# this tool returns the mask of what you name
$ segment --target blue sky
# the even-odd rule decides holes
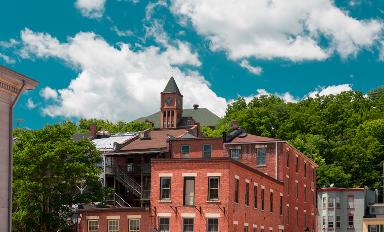
[[[174,76],[184,96],[184,108],[191,108],[194,102],[220,115],[224,114],[226,104],[241,95],[248,99],[261,94],[274,94],[288,101],[297,101],[307,96],[334,94],[351,89],[366,92],[383,84],[384,52],[383,22],[384,2],[365,0],[256,0],[203,0],[144,1],[140,0],[97,0],[55,1],[48,0],[28,1],[15,0],[2,3],[3,10],[0,16],[0,63],[41,82],[37,89],[23,94],[15,110],[16,127],[40,128],[47,124],[69,119],[97,117],[115,121],[120,120],[128,121],[155,112],[159,109],[159,93],[164,87],[170,76]]]

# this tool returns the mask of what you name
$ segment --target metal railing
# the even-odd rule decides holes
[[[122,197],[115,193],[114,193],[111,197],[107,199],[107,203],[108,201],[110,202],[112,201],[114,206],[123,207],[133,207],[130,204],[125,201]]]
[[[134,179],[125,173],[124,171],[117,167],[115,167],[114,172],[115,170],[115,175],[119,181],[123,184],[129,189],[130,189],[133,194],[141,198],[142,195],[141,190],[141,185],[137,183]]]

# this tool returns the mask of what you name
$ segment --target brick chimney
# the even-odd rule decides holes
[[[96,138],[97,132],[97,128],[95,123],[92,123],[90,126],[90,132],[91,136],[93,139]]]

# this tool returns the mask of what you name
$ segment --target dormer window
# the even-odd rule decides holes
[[[240,159],[240,150],[242,149],[238,148],[231,148],[230,151],[230,155],[232,159],[239,161]]]

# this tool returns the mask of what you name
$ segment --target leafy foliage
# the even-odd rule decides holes
[[[77,130],[77,125],[68,122],[47,127],[35,131],[23,129],[16,130],[13,135],[17,138],[14,146],[13,217],[13,223],[14,231],[69,231],[68,220],[71,216],[72,206],[78,203],[82,203],[102,201],[106,190],[102,188],[98,178],[102,170],[96,165],[101,162],[101,156],[92,143],[88,140],[77,141],[72,140],[72,136]],[[82,184],[87,186],[82,195],[76,187]]]
[[[80,130],[85,131],[89,131],[91,124],[96,124],[97,130],[104,130],[108,131],[112,133],[121,132],[125,132],[142,131],[146,129],[151,128],[151,124],[137,121],[127,122],[120,121],[115,123],[106,120],[94,119],[81,119],[79,122],[79,126]]]
[[[296,103],[286,103],[282,100],[274,96],[266,96],[256,97],[247,103],[244,98],[239,98],[228,106],[225,116],[216,129],[203,128],[203,132],[206,136],[213,137],[219,136],[225,131],[232,120],[236,120],[240,127],[253,134],[284,139],[315,160],[319,166],[318,171],[318,187],[328,186],[332,183],[336,186],[365,187],[378,188],[380,184],[380,178],[384,157],[384,87],[369,91],[366,97],[360,92],[351,91],[342,93],[338,95],[320,96],[313,98],[308,98]]]

